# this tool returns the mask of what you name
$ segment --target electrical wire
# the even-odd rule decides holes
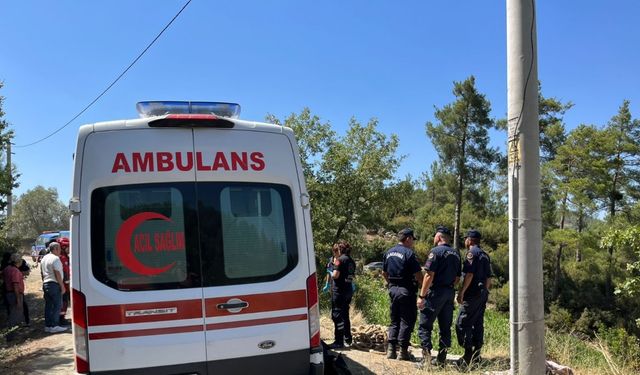
[[[17,148],[24,148],[35,145],[51,137],[61,131],[84,113],[103,96],[123,77],[152,46],[171,25],[190,3],[193,0],[188,0],[185,4],[167,24],[146,47],[126,68],[123,72],[94,99],[70,120],[62,126],[46,136],[40,139],[28,144],[13,146]]]

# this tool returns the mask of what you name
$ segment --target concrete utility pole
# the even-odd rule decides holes
[[[541,375],[545,373],[544,320],[542,262],[542,243],[539,150],[537,51],[535,8],[535,0],[507,0],[508,115],[509,123],[508,136],[509,180],[509,237],[511,370],[512,374]]]
[[[7,167],[6,165],[7,172],[11,179],[12,173],[11,152],[11,144],[10,140],[7,144],[7,158],[6,156],[7,163]],[[6,210],[7,218],[11,217],[12,213],[12,187],[9,188],[9,193],[7,199],[7,208]],[[13,180],[12,183],[13,185]]]

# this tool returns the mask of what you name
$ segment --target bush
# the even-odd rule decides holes
[[[502,312],[508,312],[510,308],[509,286],[510,285],[506,284],[501,287],[491,290],[490,298],[490,302],[494,304],[497,311]]]
[[[612,325],[614,319],[611,313],[605,311],[591,310],[585,307],[580,317],[575,324],[575,331],[582,333],[590,337],[594,337],[595,333]]]
[[[352,257],[359,259],[361,259],[364,264],[375,261],[382,261],[383,256],[386,251],[387,250],[395,245],[396,241],[394,240],[387,240],[381,237],[376,237],[370,241],[363,241],[356,244],[352,243],[353,251]]]
[[[354,294],[353,299],[354,306],[361,311],[365,319],[368,323],[375,324],[388,325],[390,320],[389,313],[389,300],[388,291],[384,286],[384,279],[380,274],[376,273],[369,274],[357,275],[356,280],[357,289]]]
[[[414,244],[414,251],[418,260],[418,262],[423,266],[425,261],[426,262],[428,255],[433,247],[434,246],[430,243],[425,242],[427,241],[416,241]]]
[[[628,334],[623,328],[609,328],[607,329],[601,329],[599,333],[600,338],[606,345],[611,354],[619,361],[621,366],[632,368],[636,370],[640,370],[640,341],[638,338]]]
[[[545,319],[546,326],[550,329],[555,332],[564,333],[568,333],[572,331],[572,326],[574,320],[572,314],[568,310],[560,307],[557,303],[553,303],[549,308],[550,312],[547,315]]]

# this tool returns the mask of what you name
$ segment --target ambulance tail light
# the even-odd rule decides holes
[[[314,273],[308,277],[306,282],[307,288],[308,323],[309,327],[310,347],[312,350],[317,347],[320,347],[321,343],[320,338],[320,326],[319,319],[320,317],[318,301],[318,297],[317,278],[316,273]]]
[[[87,319],[86,310],[86,299],[84,294],[75,289],[72,289],[71,298],[74,343],[75,361],[76,373],[85,374],[89,373],[88,344]]]

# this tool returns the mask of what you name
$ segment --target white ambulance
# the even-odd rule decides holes
[[[323,370],[319,325],[318,295],[309,202],[293,130],[282,126],[239,120],[239,105],[228,103],[188,102],[140,102],[137,107],[142,118],[85,125],[80,128],[77,142],[71,207],[71,282],[76,371],[83,374],[320,374]]]

